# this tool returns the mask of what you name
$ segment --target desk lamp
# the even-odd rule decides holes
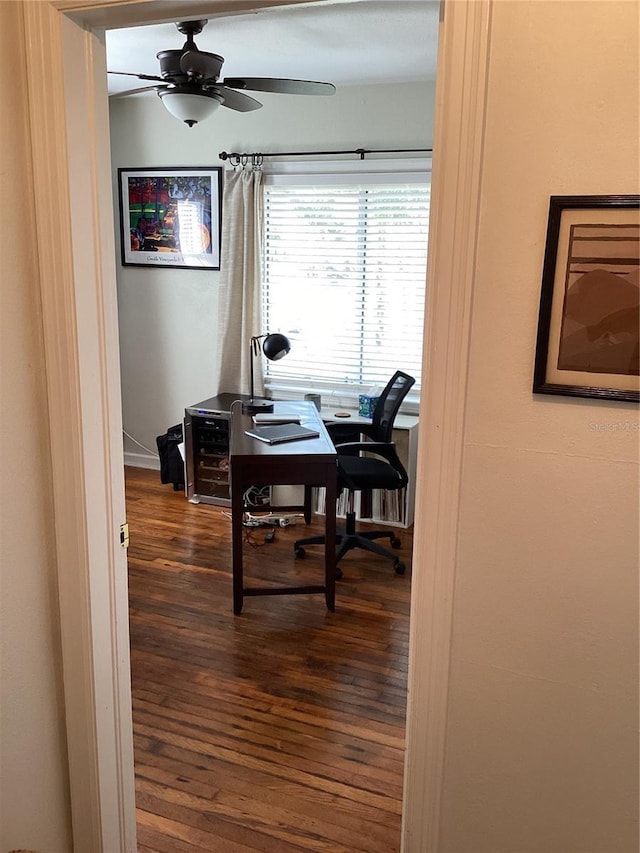
[[[289,353],[291,347],[288,339],[285,335],[277,333],[256,336],[252,336],[250,343],[250,399],[243,404],[242,409],[243,413],[262,413],[273,412],[273,402],[263,398],[254,398],[254,376],[253,359],[260,353],[260,346],[259,341],[263,339],[262,350],[266,357],[273,361],[281,359]]]

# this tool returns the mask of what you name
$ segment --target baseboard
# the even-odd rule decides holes
[[[145,454],[138,453],[124,452],[124,464],[127,466],[155,470],[160,470],[160,461],[158,457]]]

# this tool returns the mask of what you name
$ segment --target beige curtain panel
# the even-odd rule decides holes
[[[253,167],[240,169],[227,170],[225,174],[222,213],[221,261],[219,304],[220,308],[220,322],[218,326],[218,349],[220,369],[218,392],[237,392],[248,393],[250,369],[250,338],[261,333],[261,302],[260,297],[262,222],[262,171]],[[255,376],[255,395],[264,393],[260,366],[256,363]]]

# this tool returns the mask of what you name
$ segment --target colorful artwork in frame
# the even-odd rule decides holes
[[[222,168],[189,167],[183,168],[118,169],[122,255],[122,265],[216,270],[220,270]]]
[[[637,402],[640,398],[639,324],[640,316],[640,195],[614,195],[610,196],[551,196],[543,272],[533,389],[534,393],[542,393]]]

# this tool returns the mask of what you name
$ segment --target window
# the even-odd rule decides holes
[[[400,174],[271,176],[266,184],[264,197],[263,306],[263,330],[283,332],[291,339],[292,348],[286,359],[274,363],[264,362],[266,387],[279,396],[311,390],[352,398],[374,387],[383,387],[397,368],[416,377],[415,400],[420,387],[430,188],[427,172],[419,174]]]

